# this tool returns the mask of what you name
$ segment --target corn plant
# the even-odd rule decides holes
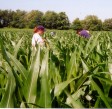
[[[51,37],[50,32],[52,31],[46,31],[45,36],[48,41],[50,48],[46,48],[42,49],[39,45],[36,51],[31,47],[31,38],[32,34],[31,31],[16,30],[14,31],[0,31],[0,46],[1,44],[0,53],[0,107],[7,108],[14,108],[12,107],[21,108],[59,108],[112,108],[112,98],[111,94],[112,86],[112,75],[111,77],[112,61],[111,39],[112,33],[110,32],[91,32],[91,38],[87,39],[77,36],[74,31],[55,31],[56,33],[54,37]]]

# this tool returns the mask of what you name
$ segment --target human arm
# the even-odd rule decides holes
[[[35,47],[36,44],[34,36],[33,35],[32,42],[32,47]]]

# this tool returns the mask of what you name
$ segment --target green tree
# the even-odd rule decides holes
[[[90,15],[86,16],[84,20],[83,19],[82,24],[83,28],[91,30],[101,30],[102,28],[102,21],[100,19],[99,20],[97,16],[93,15]]]
[[[24,28],[25,26],[25,22],[24,17],[26,13],[25,11],[17,10],[15,11],[17,12],[13,12],[12,15],[12,21],[10,21],[10,26],[16,28]]]
[[[25,18],[25,23],[28,28],[34,28],[35,26],[43,24],[42,20],[43,16],[43,12],[37,10],[33,10],[31,11],[25,15],[24,20]]]
[[[3,27],[7,27],[9,23],[9,15],[8,17],[9,11],[7,10],[0,10],[0,26]]]
[[[58,20],[57,24],[58,28],[56,29],[69,29],[70,27],[70,23],[68,17],[65,12],[60,12],[58,15]]]
[[[7,16],[8,18],[8,27],[13,27],[12,23],[14,19],[13,19],[15,16],[15,12],[11,10],[10,9]]]
[[[44,25],[46,28],[53,29],[57,29],[57,24],[58,16],[56,12],[52,11],[47,11],[44,15],[43,19]]]
[[[4,24],[4,19],[3,21],[2,17],[0,17],[0,28],[2,28]]]
[[[71,28],[75,30],[80,29],[82,28],[82,24],[79,18],[76,18],[72,23]]]
[[[103,30],[109,31],[110,29],[112,32],[112,18],[108,18],[110,19],[105,19],[103,23]]]

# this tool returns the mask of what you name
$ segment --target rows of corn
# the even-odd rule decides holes
[[[34,50],[31,46],[31,39],[33,34],[31,30],[4,30],[6,29],[0,31],[0,107],[5,108],[15,108],[13,107],[20,108],[111,108],[112,106],[112,48],[112,32],[91,32],[91,36],[89,40],[82,37],[76,35],[75,31],[54,31],[57,33],[52,36],[49,30],[45,32],[44,37],[47,41],[47,47],[43,48],[37,45],[37,50]]]

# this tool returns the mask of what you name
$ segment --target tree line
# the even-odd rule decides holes
[[[74,29],[74,30],[83,28],[86,29],[96,31],[103,30],[108,31],[112,31],[112,18],[105,19],[104,22],[95,15],[88,15],[82,20],[81,20],[78,18],[74,19],[72,23],[70,23],[69,19],[65,12],[61,12],[57,13],[53,11],[48,11],[44,13],[38,10],[31,10],[30,12],[19,10],[14,11],[12,10],[0,10],[0,28],[6,27],[13,28],[33,28],[37,25],[42,25],[49,29],[57,29],[61,30],[70,29]]]

